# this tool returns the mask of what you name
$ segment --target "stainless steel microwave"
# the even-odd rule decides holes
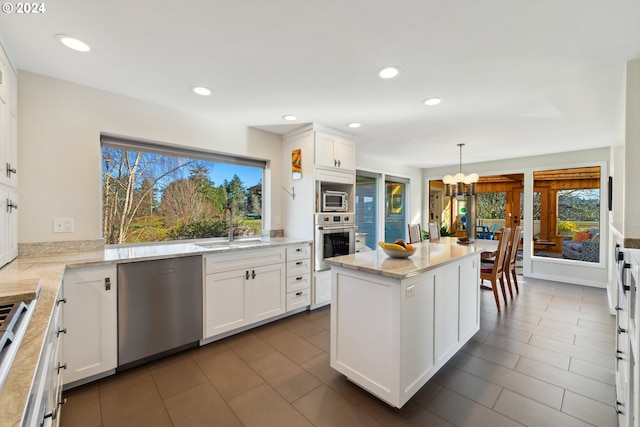
[[[322,191],[321,210],[323,212],[347,212],[348,208],[348,193],[344,192],[336,191]]]

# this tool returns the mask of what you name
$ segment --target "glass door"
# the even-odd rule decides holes
[[[356,229],[356,233],[365,237],[365,243],[367,248],[375,249],[377,241],[377,209],[378,199],[377,195],[378,191],[378,178],[374,175],[358,172],[356,176],[355,219]]]
[[[397,239],[404,239],[407,233],[406,212],[406,208],[407,186],[405,182],[388,177],[385,181],[385,242],[393,242]]]

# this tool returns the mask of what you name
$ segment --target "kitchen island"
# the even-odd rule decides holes
[[[330,365],[363,388],[394,407],[400,408],[474,335],[479,329],[479,275],[480,253],[485,250],[495,250],[497,242],[481,241],[471,245],[459,245],[456,238],[442,238],[433,243],[427,241],[413,245],[417,251],[409,258],[390,258],[381,250],[342,256],[328,259],[332,272],[331,337]]]

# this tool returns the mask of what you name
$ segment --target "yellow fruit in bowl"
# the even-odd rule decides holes
[[[393,243],[378,242],[378,244],[381,248],[389,250],[399,250],[403,251],[407,249],[399,244]]]

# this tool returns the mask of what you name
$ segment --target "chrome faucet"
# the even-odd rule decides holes
[[[229,219],[228,240],[231,244],[234,240],[233,225],[233,211],[231,202],[229,202],[225,205],[224,210],[229,210]]]

